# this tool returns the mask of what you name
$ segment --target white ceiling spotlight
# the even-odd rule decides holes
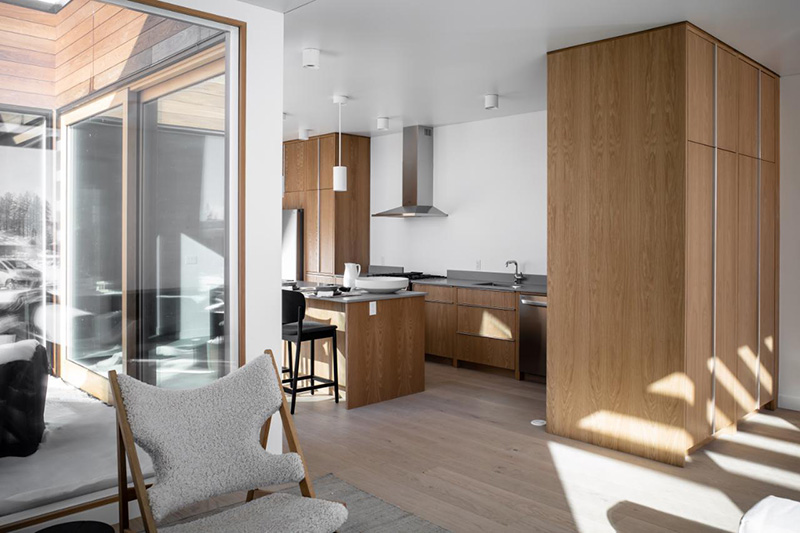
[[[298,134],[299,139],[304,141],[309,139],[309,134],[310,130],[308,129],[301,128],[300,130],[299,128],[299,136]]]
[[[317,70],[320,68],[320,50],[315,48],[305,48],[302,53],[303,68]]]
[[[333,103],[338,105],[339,119],[338,154],[338,165],[333,167],[333,190],[336,192],[347,192],[347,167],[343,166],[341,160],[342,136],[342,117],[341,110],[342,106],[347,104],[348,100],[348,97],[343,95],[333,95]]]
[[[380,131],[388,131],[389,129],[389,118],[387,117],[378,117],[377,120],[377,130]]]
[[[498,94],[486,94],[484,97],[484,106],[486,110],[495,110],[499,108],[499,98]]]

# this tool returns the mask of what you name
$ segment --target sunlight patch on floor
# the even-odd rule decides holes
[[[735,531],[742,512],[723,492],[715,488],[667,474],[662,471],[663,465],[651,469],[558,443],[549,442],[548,446],[578,530],[582,532],[616,531],[607,514],[616,504],[630,502],[655,509],[661,512],[724,530]],[[686,494],[693,494],[691,500],[686,499]]]
[[[769,484],[783,487],[800,492],[800,474],[794,472],[760,463],[737,458],[709,450],[702,452],[709,457],[719,468],[733,475],[744,477]]]
[[[720,435],[718,439],[724,441],[731,441],[743,445],[749,446],[763,450],[787,455],[795,457],[798,462],[798,468],[800,468],[800,442],[792,442],[747,432],[741,431],[739,432],[726,435]]]

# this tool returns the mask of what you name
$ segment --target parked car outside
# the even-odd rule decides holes
[[[2,259],[0,262],[0,287],[8,289],[27,288],[37,287],[41,285],[42,279],[42,273],[24,261],[16,259]]]

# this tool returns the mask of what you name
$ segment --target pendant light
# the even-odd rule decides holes
[[[333,98],[333,102],[338,105],[339,117],[338,158],[338,165],[333,167],[333,190],[336,192],[347,192],[347,167],[342,166],[341,157],[342,135],[342,128],[341,107],[348,102],[348,97],[343,95],[335,95]]]

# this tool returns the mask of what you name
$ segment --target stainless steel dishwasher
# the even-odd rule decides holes
[[[519,300],[520,325],[519,338],[519,370],[523,373],[542,377],[546,377],[547,330],[546,326],[547,308],[547,296],[520,293]]]

